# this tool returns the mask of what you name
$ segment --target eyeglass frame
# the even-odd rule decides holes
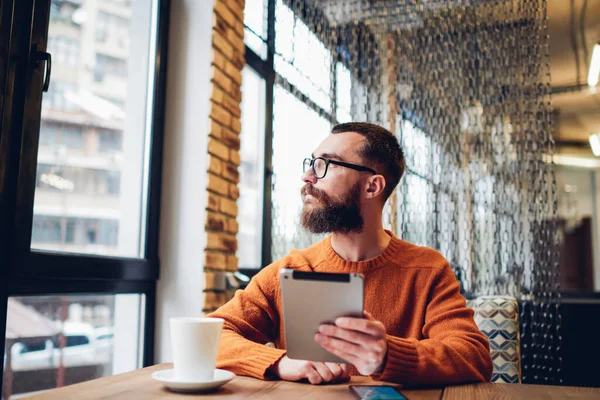
[[[313,176],[317,179],[323,179],[327,175],[329,164],[337,165],[358,171],[363,172],[369,172],[374,175],[379,175],[374,169],[367,167],[355,164],[332,160],[328,158],[324,157],[320,157],[308,158],[308,157],[303,160],[303,172],[306,173],[306,164],[308,160],[308,167],[312,168],[313,172]],[[320,177],[317,176],[315,168],[315,160],[320,159],[325,162],[325,169],[323,175]]]

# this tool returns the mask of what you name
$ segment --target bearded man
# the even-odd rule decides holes
[[[304,250],[295,250],[261,270],[251,281],[246,289],[237,291],[233,299],[208,316],[223,318],[225,322],[216,366],[236,373],[261,379],[306,380],[313,385],[348,380],[351,375],[368,375],[374,379],[410,385],[442,385],[490,381],[493,366],[487,339],[477,327],[447,260],[437,251],[405,242],[383,228],[382,219],[384,204],[399,183],[406,167],[403,152],[395,136],[385,128],[369,123],[346,123],[334,127],[331,133],[303,163],[302,213],[301,222],[303,227],[314,233],[332,233],[322,241]],[[294,360],[286,356],[279,274],[281,267],[307,271],[341,273],[361,273],[364,277],[364,318],[338,318],[333,325],[322,325],[313,339],[325,349],[345,360],[350,364]]]

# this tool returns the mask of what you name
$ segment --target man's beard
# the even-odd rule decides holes
[[[312,196],[316,199],[312,204],[312,208],[308,208],[306,204],[303,207],[301,215],[301,223],[303,227],[313,233],[336,233],[345,234],[362,231],[364,223],[360,210],[360,184],[358,181],[348,192],[346,196],[342,200],[333,199],[323,191],[307,183],[303,188],[301,192],[303,197],[308,194]]]

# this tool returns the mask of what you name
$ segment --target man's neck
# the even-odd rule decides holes
[[[342,234],[336,233],[332,234],[331,243],[333,250],[343,259],[347,261],[359,261],[368,260],[376,257],[382,253],[390,242],[391,238],[385,231],[381,225],[377,227],[373,227],[369,230],[366,226],[361,233]]]

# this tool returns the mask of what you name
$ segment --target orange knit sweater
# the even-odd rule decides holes
[[[279,270],[284,267],[316,272],[358,272],[364,275],[364,308],[385,325],[387,333],[388,352],[383,372],[372,375],[373,379],[408,384],[440,385],[466,382],[489,381],[492,373],[492,361],[487,340],[474,323],[472,310],[466,307],[465,299],[459,292],[459,284],[447,262],[440,253],[428,248],[416,246],[401,240],[388,232],[393,237],[383,253],[374,259],[357,262],[345,261],[336,254],[331,245],[329,237],[303,251],[294,250],[288,255],[265,268],[254,277],[246,289],[238,291],[233,299],[208,316],[224,318],[225,322],[220,345],[217,367],[229,370],[237,374],[264,379],[272,378],[266,371],[286,353],[279,276]],[[275,342],[276,348],[265,346],[266,342]],[[351,374],[356,376],[357,372],[352,366]]]

